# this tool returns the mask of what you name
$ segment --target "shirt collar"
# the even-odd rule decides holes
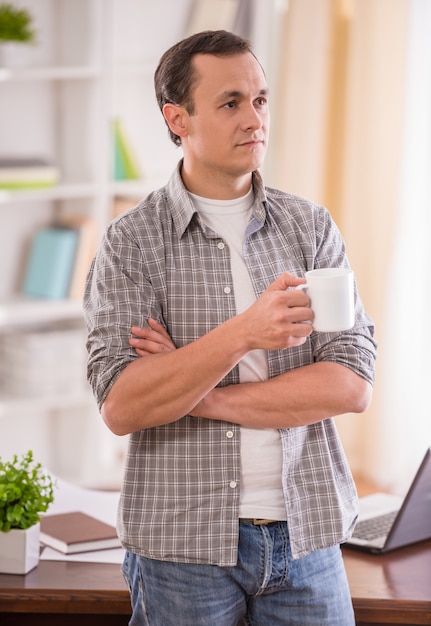
[[[181,238],[184,233],[197,212],[182,181],[181,175],[181,171],[183,160],[181,159],[169,180],[166,187],[167,193],[167,199],[170,206],[171,213],[178,238]],[[253,218],[257,220],[260,224],[264,224],[266,217],[266,194],[260,173],[257,170],[253,172],[252,181],[255,197],[255,201],[253,207]]]

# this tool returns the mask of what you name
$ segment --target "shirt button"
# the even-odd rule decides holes
[[[226,437],[229,439],[231,439],[234,435],[233,431],[230,430],[226,432]]]
[[[231,489],[235,489],[237,486],[237,482],[235,481],[231,481],[229,484],[229,485]]]
[[[224,293],[226,294],[230,294],[231,292],[231,288],[229,287],[225,287],[224,289]]]
[[[217,246],[219,250],[223,250],[225,247],[225,246],[224,242],[219,242],[217,245]]]

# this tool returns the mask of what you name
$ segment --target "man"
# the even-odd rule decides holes
[[[327,210],[285,193],[264,187],[258,171],[266,153],[269,127],[268,88],[262,68],[245,40],[224,30],[195,34],[165,52],[155,73],[156,95],[172,140],[183,148],[183,157],[168,183],[110,225],[89,273],[84,301],[88,329],[89,375],[105,423],[117,435],[131,434],[118,516],[118,533],[127,551],[122,570],[130,586],[133,614],[130,623],[157,626],[235,626],[241,619],[254,626],[355,624],[339,546],[351,533],[356,517],[356,492],[332,418],[345,412],[362,412],[369,403],[374,373],[375,349],[372,325],[356,293],[356,323],[351,331],[335,334],[312,332],[313,313],[306,293],[293,287],[303,283],[305,271],[317,267],[348,265],[342,239]]]

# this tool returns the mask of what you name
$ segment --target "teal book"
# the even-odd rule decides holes
[[[43,299],[63,299],[68,297],[69,290],[75,259],[78,237],[78,231],[72,228],[48,227],[37,231],[32,242],[25,278],[23,290],[25,295]]]

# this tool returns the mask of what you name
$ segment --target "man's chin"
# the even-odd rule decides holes
[[[260,168],[264,162],[264,158],[265,154],[254,154],[255,158],[253,158],[249,159],[247,167],[247,172],[252,172]]]

